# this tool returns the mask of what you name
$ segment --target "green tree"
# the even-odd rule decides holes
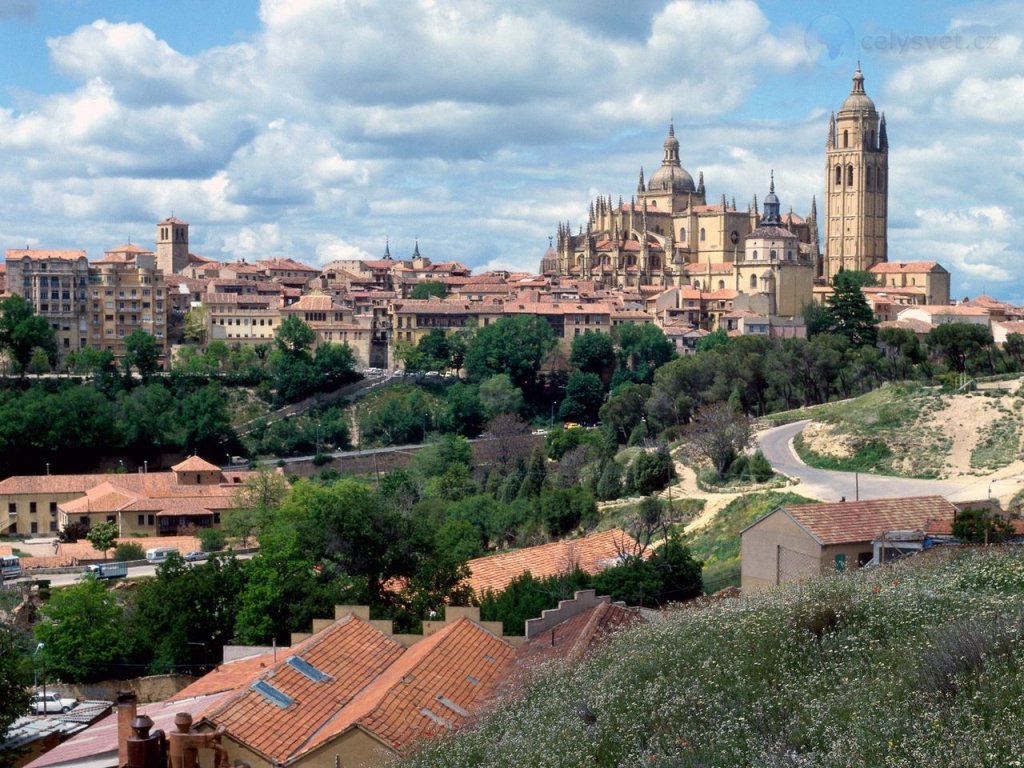
[[[677,536],[670,536],[661,546],[653,550],[646,560],[641,556],[626,554],[621,564],[605,570],[592,578],[593,588],[600,594],[608,594],[615,600],[621,600],[630,605],[649,607],[659,607],[671,602],[680,602],[694,598],[702,593],[702,562],[693,558],[689,550]]]
[[[289,315],[278,327],[275,333],[275,340],[278,347],[281,351],[289,355],[307,355],[315,342],[316,338],[315,333],[311,327],[295,315]]]
[[[469,345],[466,353],[465,366],[471,379],[481,381],[496,374],[506,373],[514,385],[522,389],[534,382],[538,371],[545,357],[555,345],[556,339],[550,324],[541,317],[530,315],[515,315],[510,317],[503,317],[479,330]]]
[[[952,534],[965,542],[975,544],[994,544],[1001,543],[1009,539],[1014,533],[1014,528],[1011,522],[990,510],[977,508],[967,508],[956,513],[952,528]]]
[[[355,370],[355,356],[350,347],[346,344],[324,343],[317,348],[314,361],[315,374],[318,379],[317,388],[324,390],[330,390],[354,381],[359,377]]]
[[[657,450],[653,451],[644,450],[637,454],[629,466],[627,474],[627,490],[642,495],[648,495],[665,488],[675,474],[670,455],[666,447],[660,445]]]
[[[150,673],[175,672],[203,673],[219,662],[223,654],[223,647],[234,635],[239,602],[246,580],[243,563],[232,558],[215,556],[205,563],[189,566],[176,554],[159,566],[155,578],[139,583],[136,593],[133,640],[143,659],[148,662]]]
[[[528,571],[516,577],[501,592],[485,591],[479,598],[481,619],[485,621],[502,621],[504,634],[512,636],[525,634],[525,622],[530,619],[540,617],[543,611],[557,607],[559,601],[572,597],[576,590],[589,588],[590,577],[577,567],[574,571],[560,575],[539,579],[535,577]]]
[[[147,382],[151,375],[159,369],[159,349],[154,337],[141,329],[137,329],[125,338],[125,354],[123,360],[126,377],[129,376],[133,367],[138,371],[143,383]]]
[[[105,522],[94,525],[90,528],[86,538],[95,549],[103,553],[105,561],[107,557],[107,551],[113,547],[118,535],[118,528],[116,523],[112,522]]]
[[[142,560],[145,558],[145,551],[141,545],[135,542],[124,542],[116,544],[113,559],[118,562]]]
[[[500,373],[487,378],[480,384],[478,394],[485,416],[489,420],[503,414],[517,414],[522,410],[524,401],[521,389],[514,384],[508,374]]]
[[[0,349],[6,350],[12,357],[19,371],[24,371],[31,360],[34,350],[38,348],[44,351],[51,366],[57,362],[57,345],[55,332],[45,318],[35,314],[31,304],[20,295],[14,294],[0,302]]]
[[[597,420],[598,413],[604,401],[605,393],[604,386],[596,373],[575,372],[569,377],[565,390],[565,396],[559,408],[559,416],[564,420],[589,423]]]
[[[828,313],[828,332],[844,336],[853,347],[872,346],[876,343],[877,331],[873,313],[861,289],[864,284],[873,284],[873,276],[864,277],[867,273],[852,271],[844,271],[837,274],[833,282],[833,292],[825,299]]]
[[[602,422],[613,427],[624,443],[637,425],[646,424],[646,403],[651,398],[652,388],[649,384],[629,383],[615,390],[600,408],[599,417]]]
[[[443,298],[447,295],[447,289],[445,283],[438,281],[433,281],[425,280],[416,283],[410,291],[409,298],[416,300],[425,300],[432,297]]]
[[[581,335],[574,338],[572,343],[570,361],[579,371],[605,376],[609,375],[616,363],[616,357],[612,337],[602,332],[588,330]]]
[[[191,308],[185,315],[183,326],[183,336],[186,341],[200,344],[205,341],[206,333],[206,325],[208,313],[208,308],[204,306],[200,306]]]
[[[0,741],[4,738],[10,725],[28,711],[30,701],[29,688],[33,678],[27,660],[28,657],[19,646],[18,638],[14,625],[0,622]]]
[[[234,509],[226,513],[223,520],[223,529],[227,535],[241,539],[243,546],[247,546],[250,538],[259,536],[263,530],[271,521],[287,497],[289,490],[287,482],[281,474],[263,469],[251,475],[234,493],[233,502]]]
[[[50,599],[40,610],[41,619],[34,627],[35,637],[45,645],[42,651],[48,675],[69,682],[82,682],[122,676],[124,663],[130,653],[130,639],[126,630],[126,613],[115,592],[108,590],[105,582],[91,579],[82,583],[53,592]]]
[[[222,550],[226,544],[226,535],[221,529],[213,528],[202,528],[197,533],[201,546],[202,552],[216,552]]]
[[[224,390],[218,383],[212,383],[186,395],[178,401],[177,417],[183,433],[183,449],[188,453],[194,453],[212,456],[230,451],[237,443],[237,437],[231,424],[231,419]]]
[[[926,337],[926,344],[933,353],[942,356],[950,369],[958,373],[965,373],[980,367],[978,362],[993,345],[993,337],[987,326],[968,323],[944,323],[930,330]]]
[[[672,359],[675,354],[674,345],[657,326],[651,323],[619,325],[612,334],[618,344],[619,371],[628,371],[632,380],[641,383],[650,383],[653,379],[654,371]]]

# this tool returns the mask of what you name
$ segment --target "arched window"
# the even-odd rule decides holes
[[[916,278],[912,277],[911,280],[911,285],[916,287]]]
[[[792,261],[793,259],[793,255],[792,251],[787,251],[787,259],[788,261]]]
[[[750,288],[755,290],[758,286],[757,285],[757,278],[756,274],[752,274],[750,277]]]
[[[866,168],[865,175],[865,188],[869,190],[871,189],[872,181],[872,169],[870,166]]]
[[[773,249],[771,250],[770,251],[770,260],[774,261],[775,260],[777,259],[777,251]]]
[[[706,233],[704,228],[701,228],[699,234],[699,238],[701,242],[704,242],[706,238]]]
[[[846,148],[849,146],[849,134],[848,130],[843,130],[843,147]]]
[[[835,187],[841,187],[842,183],[842,168],[838,164],[835,168]]]
[[[719,290],[724,290],[725,288],[725,281],[723,280],[719,280],[718,286]]]
[[[686,239],[686,231],[685,227],[681,227],[679,231],[679,237],[680,241],[685,241]]]
[[[700,281],[698,280],[694,280],[693,283],[693,287],[698,290],[700,290],[701,286]]]
[[[854,182],[854,170],[852,165],[848,165],[847,170],[847,186],[853,186]]]
[[[758,252],[757,250],[753,250],[752,253],[752,259],[754,260],[758,259]]]

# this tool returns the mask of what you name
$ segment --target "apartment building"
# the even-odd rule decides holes
[[[59,354],[63,354],[83,348],[89,341],[89,330],[86,319],[86,304],[90,270],[85,250],[8,249],[6,253],[7,273],[7,288],[10,293],[20,295],[28,301],[36,314],[44,317],[55,331]]]
[[[155,338],[162,357],[166,354],[168,303],[164,274],[156,268],[156,255],[138,246],[129,244],[106,252],[104,257],[92,263],[89,273],[89,294],[88,317],[90,346],[112,351],[116,357],[125,353],[124,340],[136,330],[142,330]]]

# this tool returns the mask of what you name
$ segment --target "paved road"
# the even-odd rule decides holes
[[[61,587],[68,586],[78,583],[85,569],[83,567],[74,572],[62,573],[38,573],[31,570],[18,579],[7,583],[16,584],[26,581],[41,579],[49,580],[51,587]],[[127,578],[154,577],[157,565],[153,564],[144,564],[128,568]],[[254,553],[246,552],[234,555],[239,559],[251,559]]]
[[[1022,478],[1005,472],[956,480],[925,480],[816,469],[808,466],[799,459],[792,445],[793,439],[810,421],[804,420],[767,430],[758,434],[757,443],[775,470],[801,481],[794,491],[825,501],[837,501],[844,497],[848,500],[881,498],[903,496],[942,495],[953,501],[977,501],[1012,494],[1020,487]]]

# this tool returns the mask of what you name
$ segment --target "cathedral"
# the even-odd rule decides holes
[[[574,233],[569,222],[558,224],[556,239],[541,263],[541,272],[552,277],[562,276],[588,280],[603,288],[692,286],[703,290],[728,289],[750,294],[769,294],[773,313],[796,315],[811,298],[813,282],[829,282],[840,269],[866,269],[886,259],[887,139],[884,119],[864,91],[864,78],[857,66],[850,95],[830,118],[826,151],[826,199],[824,253],[820,252],[816,202],[813,198],[805,219],[790,211],[783,214],[772,182],[761,213],[756,195],[743,210],[725,196],[708,203],[703,172],[696,179],[681,165],[679,140],[671,123],[664,141],[661,165],[647,180],[641,168],[636,192],[627,200],[601,196],[591,202],[587,222]]]

